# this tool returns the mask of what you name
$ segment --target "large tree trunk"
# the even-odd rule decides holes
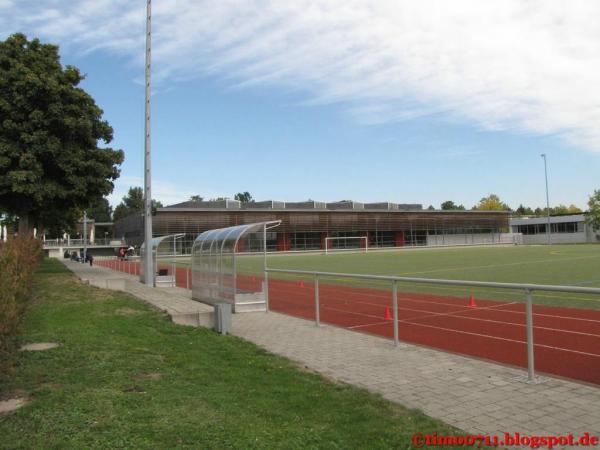
[[[32,215],[28,213],[19,215],[18,227],[18,232],[20,236],[33,236],[34,222]]]

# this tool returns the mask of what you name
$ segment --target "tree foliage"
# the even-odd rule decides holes
[[[482,198],[478,204],[472,209],[483,211],[510,211],[511,209],[507,204],[502,202],[499,197],[495,194],[491,194],[487,197]]]
[[[201,202],[203,201],[203,197],[199,195],[194,195],[190,196],[190,201],[197,203]]]
[[[112,221],[112,216],[113,212],[107,198],[101,198],[95,202],[86,210],[88,218],[95,220],[97,222],[108,222]]]
[[[444,202],[441,205],[441,209],[444,210],[465,210],[465,209],[464,205],[456,205],[453,201],[449,200]]]
[[[0,44],[0,209],[19,216],[19,226],[22,232],[28,231],[37,223],[38,227],[60,225],[76,217],[75,210],[82,210],[112,191],[114,181],[119,175],[118,167],[123,161],[123,151],[98,147],[98,142],[111,143],[114,131],[102,117],[103,112],[95,103],[92,97],[77,85],[85,78],[74,66],[62,67],[57,46],[40,43],[38,39],[29,40],[22,34],[14,34]]]
[[[579,214],[583,212],[580,208],[573,204],[568,206],[561,204],[554,207],[550,207],[550,215],[558,215],[575,214]],[[530,207],[526,207],[521,204],[514,212],[518,215],[529,215],[546,216],[548,213],[548,208],[539,208],[539,207],[534,210]]]
[[[239,201],[243,204],[253,202],[253,198],[251,194],[247,191],[243,192],[240,192],[236,194],[235,193],[234,199]]]
[[[117,221],[133,214],[142,214],[144,210],[144,200],[143,189],[140,187],[130,187],[126,196],[123,197],[121,203],[116,206],[113,215],[113,221]],[[161,208],[164,206],[160,201],[152,199],[152,209]]]
[[[589,198],[588,205],[589,209],[587,213],[586,219],[587,223],[591,225],[594,231],[600,230],[600,190],[595,190],[593,194]]]
[[[534,215],[534,211],[529,207],[526,207],[521,204],[520,204],[518,208],[515,211],[516,214],[522,216],[530,215]]]

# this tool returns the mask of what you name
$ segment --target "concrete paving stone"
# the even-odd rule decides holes
[[[511,417],[511,415],[510,411],[507,411],[503,409],[501,410],[494,411],[490,412],[487,412],[487,415],[497,420],[497,421],[501,421],[510,417]]]
[[[548,406],[544,406],[542,409],[546,414],[551,415],[555,413],[558,413],[563,411],[564,410],[560,407],[556,405],[546,405]]]
[[[596,428],[600,428],[600,418],[598,415],[584,414],[582,415],[577,417],[578,422],[579,422],[585,425],[595,426]]]
[[[555,418],[552,416],[546,415],[536,419],[536,421],[540,423],[541,424],[550,426],[555,423]]]

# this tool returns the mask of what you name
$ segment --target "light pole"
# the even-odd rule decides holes
[[[152,208],[151,185],[151,119],[151,50],[151,0],[147,0],[146,17],[146,43],[145,66],[145,140],[144,151],[145,155],[144,164],[144,239],[146,250],[144,254],[144,265],[145,271],[144,275],[145,285],[154,286],[154,271],[152,253]]]
[[[83,263],[85,264],[87,257],[87,213],[88,212],[84,211],[83,224]]]
[[[545,179],[546,192],[547,214],[547,225],[546,229],[547,239],[547,244],[549,245],[551,244],[550,227],[550,213],[549,194],[548,185],[547,162],[547,158],[545,153],[540,155],[544,159]]]

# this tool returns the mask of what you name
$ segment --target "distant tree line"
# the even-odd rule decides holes
[[[489,211],[511,211],[518,215],[547,215],[547,208],[537,208],[533,209],[520,204],[519,207],[513,210],[510,206],[501,200],[497,194],[491,194],[481,199],[478,204],[473,206],[470,210]],[[573,204],[566,206],[561,204],[550,208],[550,214],[553,215],[582,213],[582,210]],[[462,211],[467,210],[463,204],[457,204],[453,201],[449,200],[444,202],[440,206],[440,210],[453,210]],[[434,210],[433,204],[428,207],[429,210]]]

